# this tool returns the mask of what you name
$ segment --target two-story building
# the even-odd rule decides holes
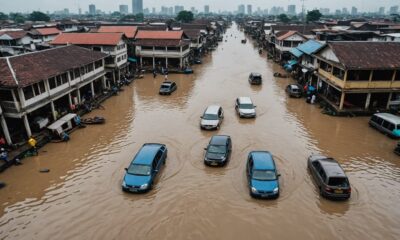
[[[179,71],[189,64],[190,40],[183,31],[151,31],[139,30],[137,34],[135,43],[136,47],[136,53],[140,61],[141,67],[150,69],[166,67],[167,68],[174,71]]]
[[[126,39],[123,33],[63,33],[51,42],[51,45],[57,46],[64,45],[72,44],[91,49],[97,51],[105,53],[109,55],[105,60],[105,65],[107,73],[106,77],[110,81],[114,82],[120,79],[121,75],[126,73],[128,69],[127,67],[128,63],[127,46]]]
[[[17,55],[22,53],[34,51],[36,48],[35,43],[34,45],[34,40],[29,32],[22,30],[17,30],[13,31],[0,31],[0,55],[5,56],[10,56]]]
[[[321,98],[325,100],[335,112],[370,112],[378,110],[386,110],[400,98],[400,43],[390,42],[328,42],[326,46],[322,48],[314,55],[318,60],[318,72],[314,73],[318,76],[318,82],[317,87],[320,94]]]
[[[23,141],[28,136],[44,127],[40,122],[43,123],[42,119],[49,121],[57,119],[69,111],[72,105],[77,105],[101,93],[105,87],[105,59],[108,55],[103,53],[72,45],[61,47],[10,57],[0,58],[0,104],[2,109],[1,124],[3,131],[7,136],[11,142],[18,142]]]
[[[62,31],[55,27],[46,27],[44,28],[36,28],[31,30],[31,33],[36,36],[35,37],[36,39],[40,39],[42,42],[46,42],[47,43],[53,41],[58,35],[62,33]]]
[[[307,38],[303,35],[296,31],[280,31],[280,32],[276,34],[275,47],[276,52],[275,53],[275,57],[279,60],[285,60],[289,58],[290,56],[290,51],[291,49],[296,47],[307,40]]]

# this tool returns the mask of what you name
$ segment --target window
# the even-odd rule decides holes
[[[382,127],[388,129],[390,123],[384,120],[382,124]]]
[[[372,80],[375,81],[391,81],[393,77],[394,72],[391,70],[374,70]]]
[[[323,168],[321,168],[319,172],[320,176],[325,183],[326,178],[326,174]]]
[[[121,57],[118,57],[117,60],[117,62],[120,62],[121,61]]]
[[[283,47],[291,47],[291,42],[289,41],[283,41]]]
[[[400,70],[397,70],[396,73],[395,79],[396,81],[400,81]]]
[[[87,68],[87,73],[90,72],[91,72],[95,69],[94,68],[93,64],[89,64],[85,67]]]
[[[68,73],[64,73],[61,75],[61,79],[62,85],[68,83]]]
[[[103,61],[101,60],[99,60],[95,62],[95,69],[97,69],[103,66]]]
[[[37,84],[33,84],[32,87],[33,87],[34,95],[37,96],[41,94],[39,87],[39,85]]]
[[[80,77],[80,72],[79,68],[75,68],[77,69],[74,69],[74,77],[76,78]]]
[[[61,75],[60,75],[56,77],[56,83],[57,87],[62,85],[62,80]]]
[[[349,184],[347,178],[341,177],[331,177],[329,180],[329,181],[328,185],[333,186],[347,188],[345,187],[349,187]]]
[[[53,77],[48,80],[50,88],[51,89],[53,89],[57,87],[56,81],[55,77]]]
[[[26,100],[30,99],[34,97],[34,94],[32,86],[28,86],[24,88],[23,89],[24,96]]]
[[[144,50],[153,50],[153,47],[151,46],[142,46],[141,49]]]
[[[370,73],[370,71],[368,70],[349,70],[347,74],[347,80],[352,81],[369,81]]]
[[[156,46],[155,49],[157,51],[165,51],[165,49],[167,48],[163,47]]]
[[[46,91],[45,85],[44,81],[42,81],[38,83],[39,88],[41,93],[45,93]]]
[[[388,126],[388,130],[393,131],[395,129],[395,125],[393,123],[389,123]]]
[[[344,79],[344,70],[334,67],[333,70],[333,75],[338,78],[342,80]]]

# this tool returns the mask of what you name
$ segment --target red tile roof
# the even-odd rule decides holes
[[[0,31],[0,36],[7,35],[11,37],[11,38],[15,40],[16,39],[20,39],[26,36],[28,32],[24,31],[2,31],[1,33]]]
[[[277,35],[278,35],[277,40],[281,40],[280,41],[287,39],[287,38],[292,36],[296,34],[302,35],[300,34],[296,31],[286,31],[288,32],[284,31],[286,32],[284,33],[279,32]],[[280,35],[281,34],[283,35]]]
[[[136,39],[135,45],[140,46],[149,46],[168,47],[172,47],[185,46],[190,44],[190,41],[183,40],[165,39],[138,39],[137,41]]]
[[[151,39],[178,40],[182,39],[183,35],[183,31],[151,31],[139,30],[136,36],[136,39]]]
[[[108,55],[100,52],[94,51],[81,47],[70,45],[71,46],[60,47],[42,51],[25,54],[12,57],[6,58],[0,58],[0,86],[9,88],[24,87],[43,80],[63,73],[99,60],[106,58]],[[7,58],[16,75],[16,81],[14,78],[7,62]]]
[[[138,28],[135,26],[101,26],[98,30],[99,33],[123,33],[125,34],[127,38],[134,38],[137,32]]]
[[[34,29],[40,33],[40,35],[46,36],[49,35],[56,35],[62,33],[60,32],[63,32],[58,29],[54,27],[52,28],[40,28]]]
[[[83,45],[110,45],[114,46],[117,45],[121,41],[123,37],[123,33],[63,33],[56,37],[51,43],[53,45],[64,45],[68,44]]]

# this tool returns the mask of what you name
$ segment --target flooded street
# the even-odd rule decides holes
[[[400,158],[392,152],[397,142],[368,127],[368,117],[341,118],[322,115],[319,106],[306,104],[304,99],[291,99],[285,95],[285,87],[294,80],[274,78],[273,73],[282,69],[261,55],[250,41],[246,44],[239,43],[245,37],[234,24],[225,34],[227,41],[222,42],[217,50],[205,57],[202,65],[196,65],[194,75],[170,75],[169,79],[177,82],[178,90],[170,96],[158,96],[158,90],[163,77],[159,76],[155,79],[149,74],[143,79],[137,80],[116,97],[112,97],[104,103],[105,110],[96,110],[92,115],[101,115],[107,119],[106,125],[88,127],[73,133],[68,143],[49,144],[40,150],[39,156],[25,159],[23,166],[13,167],[0,174],[0,180],[7,183],[7,187],[0,190],[0,239],[400,239]],[[124,171],[140,147],[147,142],[165,143],[168,148],[168,159],[152,191],[143,195],[128,194],[121,191],[121,183]],[[306,168],[306,158],[313,153],[321,153],[336,158],[345,170],[352,185],[352,196],[348,202],[331,202],[320,197]],[[249,195],[245,173],[246,155],[253,150],[270,150],[275,157],[278,169],[281,173],[281,196],[276,200],[254,200]],[[204,149],[213,134],[231,135],[233,143],[233,155],[227,166],[222,168],[210,168],[203,165]],[[207,105],[220,104],[226,115],[220,130],[213,132],[200,131],[199,119]],[[239,119],[234,108],[235,99],[240,96],[250,96],[257,107],[257,119]],[[247,79],[251,71],[260,72],[264,78],[263,86],[250,86]],[[50,168],[50,173],[38,173],[39,168]]]

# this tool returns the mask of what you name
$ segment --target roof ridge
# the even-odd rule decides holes
[[[17,86],[19,85],[16,75],[16,74],[9,59],[9,57],[7,57],[6,60],[8,66],[13,77],[14,81],[15,81]]]

